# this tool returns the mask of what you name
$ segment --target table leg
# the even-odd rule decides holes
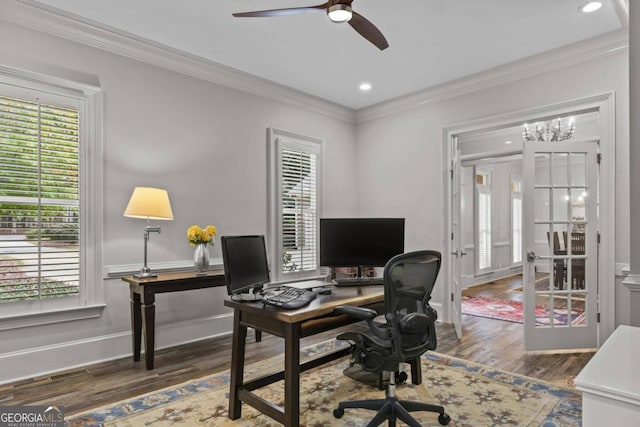
[[[136,362],[140,361],[141,351],[142,324],[140,295],[131,289],[130,294],[131,322],[132,336],[133,361]]]
[[[284,423],[285,427],[299,427],[300,403],[299,393],[300,385],[300,324],[288,324],[286,329],[285,338],[285,347],[284,392],[285,396],[284,411]]]
[[[230,381],[229,408],[228,417],[233,420],[240,418],[241,414],[241,402],[238,398],[238,389],[244,385],[243,378],[245,355],[245,348],[247,332],[247,327],[242,325],[240,321],[240,312],[236,308],[234,315],[231,362]]]
[[[145,365],[147,370],[152,370],[154,366],[155,329],[155,294],[145,294],[142,299],[142,328],[144,332],[145,342]]]

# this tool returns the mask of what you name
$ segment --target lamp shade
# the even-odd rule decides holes
[[[133,192],[124,213],[125,217],[160,220],[173,220],[173,214],[167,190],[149,187],[136,187]]]

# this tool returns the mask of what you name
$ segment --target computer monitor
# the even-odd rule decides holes
[[[264,236],[260,235],[244,235],[242,236],[221,236],[221,244],[226,284],[228,295],[237,300],[258,300],[261,296],[255,292],[261,290],[264,284],[270,281],[269,269]]]
[[[394,256],[404,252],[404,240],[405,218],[321,218],[320,223],[320,265],[331,267],[367,266],[382,267]]]

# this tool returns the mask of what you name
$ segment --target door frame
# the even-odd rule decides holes
[[[543,117],[552,117],[590,110],[599,112],[600,126],[599,134],[601,159],[599,183],[600,192],[598,229],[600,234],[598,265],[599,301],[600,322],[599,327],[598,345],[602,344],[615,329],[615,143],[615,91],[592,96],[533,108],[495,116],[486,117],[443,128],[443,174],[445,185],[443,193],[443,254],[441,274],[443,275],[445,290],[443,304],[443,319],[451,324],[454,320],[452,306],[455,293],[459,297],[460,289],[453,289],[452,271],[455,258],[451,254],[456,252],[455,241],[452,237],[453,230],[451,222],[452,202],[451,196],[453,179],[450,178],[452,173],[451,162],[457,136],[465,133],[497,130],[504,127],[519,126],[523,123]],[[487,153],[487,157],[491,157],[491,153]]]

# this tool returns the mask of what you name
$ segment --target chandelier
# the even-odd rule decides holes
[[[539,126],[537,122],[533,133],[530,132],[526,123],[524,124],[524,128],[522,135],[524,141],[538,141],[542,142],[563,141],[572,138],[575,132],[575,127],[573,122],[573,118],[570,118],[569,123],[569,128],[565,130],[562,130],[561,125],[561,118],[557,118],[554,125],[554,120],[546,120],[542,126]]]

